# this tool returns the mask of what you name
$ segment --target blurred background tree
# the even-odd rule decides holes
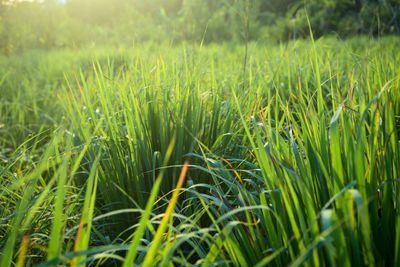
[[[245,28],[244,15],[246,0],[132,0],[48,0],[34,1],[12,0],[0,0],[0,53],[13,53],[33,48],[48,49],[60,47],[78,47],[84,45],[131,45],[135,42],[152,40],[158,42],[162,41],[175,42],[185,41],[194,42],[214,42],[231,41],[238,42],[243,41]],[[387,34],[400,34],[400,0],[250,0],[250,27],[249,38],[253,40],[264,40],[278,42],[299,38],[306,38],[309,34],[307,16],[310,21],[313,33],[317,37],[327,34],[336,34],[344,38],[359,34],[367,34],[375,37]]]

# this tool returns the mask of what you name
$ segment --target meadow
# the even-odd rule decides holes
[[[231,43],[196,45],[185,43],[175,45],[152,43],[138,44],[132,48],[100,48],[62,49],[50,51],[32,50],[16,55],[0,56],[0,266],[134,266],[400,266],[400,39],[394,35],[376,39],[361,37],[344,40],[329,38],[293,41],[279,45],[250,42],[246,58],[244,45]]]

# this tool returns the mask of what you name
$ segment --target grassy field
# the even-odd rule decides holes
[[[249,43],[247,61],[244,65],[244,46],[231,44],[201,46],[148,44],[129,49],[104,48],[74,50],[36,51],[0,58],[0,266],[54,265],[161,266],[263,266],[269,264],[273,266],[400,266],[400,38],[394,37],[372,40],[361,37],[345,41],[326,39],[293,42],[277,46]]]

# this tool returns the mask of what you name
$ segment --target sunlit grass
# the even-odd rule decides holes
[[[186,45],[171,47],[149,44],[128,50],[61,51],[44,54],[39,52],[1,59],[0,104],[1,228],[0,232],[1,266],[43,264],[40,266],[92,264],[130,265],[235,265],[239,266],[358,265],[384,266],[399,264],[400,238],[399,223],[400,109],[399,38],[390,37],[379,40],[357,39],[342,41],[330,39],[314,42],[300,41],[278,46],[265,46],[253,43],[249,45],[246,73],[242,73],[243,47],[231,44],[197,47]]]

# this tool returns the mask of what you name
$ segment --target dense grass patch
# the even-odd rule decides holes
[[[60,264],[155,265],[238,265],[242,266],[285,265],[372,265],[383,266],[400,264],[399,174],[400,158],[400,76],[400,38],[388,37],[377,41],[361,38],[344,41],[319,39],[316,43],[303,41],[277,46],[250,44],[248,64],[243,73],[243,47],[231,44],[197,47],[190,45],[171,47],[148,44],[137,48],[116,50],[32,52],[21,55],[0,58],[0,174],[1,180],[0,203],[1,223],[0,232],[1,266],[41,264],[47,266]]]

